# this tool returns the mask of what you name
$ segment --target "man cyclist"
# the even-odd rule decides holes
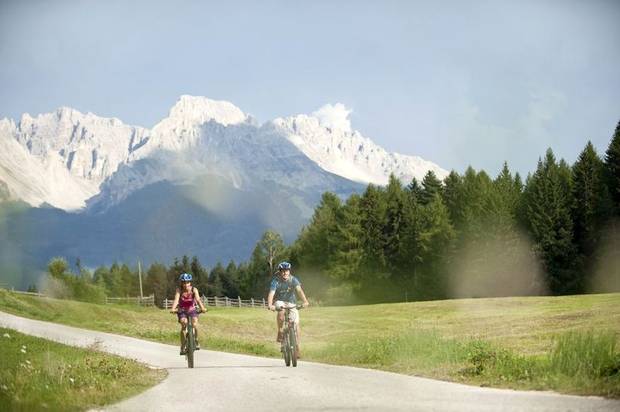
[[[198,338],[198,314],[196,310],[196,305],[200,306],[202,313],[207,311],[201,299],[197,288],[192,286],[192,275],[188,273],[184,273],[179,276],[179,286],[176,290],[171,312],[177,313],[178,321],[181,325],[180,340],[181,338],[181,349],[180,354],[185,356],[186,352],[185,337],[186,333],[188,318],[191,319],[192,325],[195,332],[195,338],[196,350],[200,349]]]
[[[300,282],[296,277],[291,275],[291,263],[284,261],[278,264],[278,270],[272,279],[268,296],[268,309],[275,312],[276,308],[286,307],[291,308],[289,315],[295,324],[297,333],[297,346],[298,357],[300,357],[299,350],[300,333],[299,320],[299,314],[296,305],[297,299],[296,294],[299,294],[303,302],[303,308],[310,305],[301,286]],[[283,338],[284,311],[278,311],[277,318],[277,341],[281,342]]]

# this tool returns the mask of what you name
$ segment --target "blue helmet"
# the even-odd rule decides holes
[[[278,270],[289,270],[291,269],[291,265],[290,263],[286,261],[283,261],[278,264]]]
[[[188,273],[184,273],[179,276],[179,281],[184,282],[188,282],[192,281],[192,275]]]

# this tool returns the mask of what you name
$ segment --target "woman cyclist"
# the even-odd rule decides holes
[[[188,273],[182,273],[179,278],[179,287],[177,287],[171,311],[173,313],[177,313],[179,323],[181,324],[180,338],[181,342],[181,355],[186,355],[185,338],[188,318],[191,318],[195,338],[196,350],[200,349],[198,338],[198,313],[196,310],[196,305],[199,305],[202,312],[206,312],[206,309],[199,295],[198,289],[192,286],[192,275]]]

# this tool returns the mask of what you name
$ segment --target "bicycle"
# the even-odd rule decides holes
[[[275,310],[280,311],[285,310],[285,317],[283,325],[283,333],[281,345],[281,349],[286,367],[292,366],[297,367],[298,354],[297,347],[297,329],[294,321],[289,317],[291,307],[282,307]],[[296,305],[297,310],[303,309],[303,305]]]
[[[188,368],[194,368],[194,353],[196,349],[196,340],[193,327],[192,322],[189,316],[186,328],[185,345],[184,344],[185,351],[185,355],[187,360]],[[200,307],[195,309],[197,314],[201,313]],[[171,311],[171,313],[178,313],[178,308],[177,311]]]

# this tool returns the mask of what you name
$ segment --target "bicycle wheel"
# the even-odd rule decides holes
[[[189,321],[187,328],[188,328],[187,333],[186,343],[187,349],[187,358],[188,368],[194,368],[194,356],[195,344],[193,327]]]
[[[289,346],[291,354],[291,358],[292,366],[295,367],[297,366],[297,347],[296,349],[297,342],[295,330],[295,328],[294,327],[289,329]]]
[[[289,367],[291,363],[291,354],[289,341],[288,337],[288,333],[286,331],[283,335],[282,350],[283,348],[283,355],[285,362],[285,366]]]

